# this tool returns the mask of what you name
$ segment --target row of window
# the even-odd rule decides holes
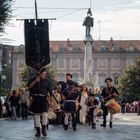
[[[108,47],[106,46],[101,46],[99,49],[99,51],[103,52],[108,51]],[[117,46],[112,46],[111,50],[113,51],[117,51],[116,52],[121,50],[121,47]],[[128,46],[128,47],[127,51],[132,52],[136,51],[136,48],[133,46]]]
[[[74,52],[76,52],[80,51],[80,46],[77,44],[73,44],[75,45],[68,45],[70,46],[67,46],[72,48]],[[132,52],[136,51],[136,49],[134,45],[128,45],[128,49],[126,49],[130,52]],[[108,46],[100,46],[99,49],[99,51],[103,52],[108,51]],[[120,51],[121,49],[122,48],[116,45],[115,45],[113,46],[112,47],[112,51]],[[60,44],[59,46],[59,50],[60,52],[64,52],[65,50],[65,45],[64,44]]]
[[[78,45],[69,45],[68,47],[72,48],[73,52],[79,52],[80,50],[80,46]],[[65,47],[64,44],[60,44],[59,47],[59,52],[64,52],[65,51]]]
[[[80,66],[80,59],[71,58],[69,62],[68,61],[69,64],[67,65],[71,65],[71,68],[79,68]],[[65,59],[62,57],[61,57],[57,59],[57,64],[58,68],[65,68],[66,66],[66,59]]]
[[[71,58],[70,61],[66,61],[68,60],[62,57],[61,57],[57,59],[57,68],[66,68],[66,62],[67,64],[68,65],[72,68],[80,68],[80,63],[84,64],[83,63],[83,60],[81,63],[80,59],[75,58]],[[115,68],[119,68],[121,64],[121,60],[118,58],[112,58],[111,61],[111,67]],[[102,67],[106,68],[108,64],[108,59],[97,59],[97,65],[98,67]],[[127,65],[133,64],[134,63],[133,59],[129,58],[131,59],[127,59]]]

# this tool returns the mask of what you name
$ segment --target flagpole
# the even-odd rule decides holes
[[[90,10],[92,7],[92,0],[90,0]]]
[[[35,15],[36,21],[38,18],[37,8],[37,4],[36,0],[35,1]]]

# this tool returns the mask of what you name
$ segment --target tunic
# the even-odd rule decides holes
[[[78,96],[78,92],[74,89],[74,86],[70,86],[64,90],[62,94],[65,98],[64,109],[65,112],[70,113],[75,113],[76,111],[76,100]]]
[[[47,97],[50,91],[51,94],[52,89],[50,81],[47,79],[41,79],[39,82],[35,83],[35,85],[31,88],[29,90],[30,95],[33,99],[32,103],[29,109],[31,111],[34,113],[38,113],[47,112],[48,110],[48,104]],[[36,78],[35,77],[31,79],[30,78],[28,85],[33,82]]]

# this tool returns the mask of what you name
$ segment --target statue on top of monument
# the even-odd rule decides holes
[[[86,37],[91,37],[91,28],[93,27],[94,23],[94,19],[91,17],[92,15],[91,9],[89,7],[87,14],[87,15],[84,20],[83,25],[84,26],[86,26]]]

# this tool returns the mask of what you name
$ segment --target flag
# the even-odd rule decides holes
[[[50,59],[49,44],[49,35],[48,20],[46,19],[40,19],[36,20],[32,19],[30,20],[25,20],[24,22],[25,40],[25,60],[27,65],[37,70],[38,71],[43,67],[50,63]]]

